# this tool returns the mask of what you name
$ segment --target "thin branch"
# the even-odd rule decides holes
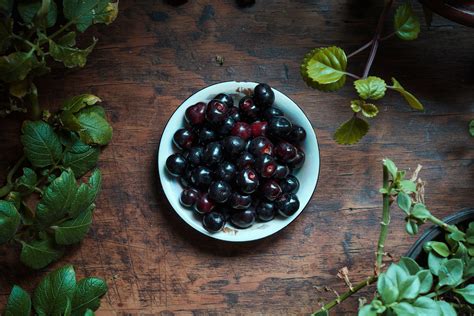
[[[389,184],[389,174],[387,166],[383,166],[383,188],[387,191],[383,195],[383,209],[382,220],[380,224],[381,229],[377,245],[376,259],[375,266],[375,275],[379,275],[381,271],[383,260],[383,256],[385,252],[384,250],[384,246],[388,233],[388,226],[390,222],[390,192],[391,188]]]
[[[348,55],[347,58],[350,58],[354,56],[363,51],[372,45],[373,40],[370,41],[358,49]]]

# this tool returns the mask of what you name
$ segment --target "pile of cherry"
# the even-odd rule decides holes
[[[220,231],[228,221],[238,228],[248,228],[256,221],[270,221],[278,214],[285,217],[293,215],[299,208],[300,203],[296,195],[299,185],[298,179],[290,173],[304,164],[305,154],[298,146],[306,137],[306,132],[302,127],[294,124],[286,118],[281,110],[273,106],[275,95],[269,85],[261,83],[254,88],[253,95],[241,98],[237,106],[229,95],[221,93],[208,103],[198,102],[185,110],[185,127],[176,131],[172,139],[179,152],[167,157],[166,166],[169,173],[179,178],[184,188],[180,200],[185,207],[193,208],[202,218],[203,226],[210,232]]]

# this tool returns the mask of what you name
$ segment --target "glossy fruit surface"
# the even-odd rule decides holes
[[[239,105],[240,112],[244,114],[245,118],[249,121],[254,121],[258,118],[259,114],[259,109],[252,98],[250,97],[245,97],[240,100]]]
[[[289,175],[288,177],[280,181],[280,188],[281,186],[283,192],[286,193],[295,193],[298,191],[299,187],[299,182],[297,178],[293,175]]]
[[[180,149],[190,149],[193,145],[196,140],[196,136],[191,130],[183,128],[184,129],[178,129],[175,133],[173,137],[173,141],[176,146]]]
[[[282,192],[282,190],[277,181],[276,181],[272,179],[266,181],[261,185],[260,189],[263,195],[267,200],[272,201],[276,199],[281,196]]]
[[[244,169],[237,173],[236,178],[235,177],[236,184],[240,191],[247,194],[250,194],[256,191],[258,187],[259,183],[259,179],[256,172],[252,169]]]
[[[200,102],[193,105],[186,109],[185,114],[185,120],[191,125],[195,126],[203,124],[205,121],[205,113],[207,105],[203,102]]]
[[[198,136],[199,139],[199,143],[205,145],[216,140],[217,140],[218,136],[216,132],[211,128],[206,126],[203,126],[200,130]]]
[[[215,207],[214,203],[209,197],[207,193],[205,194],[201,194],[197,200],[195,205],[195,209],[199,214],[203,214],[211,212],[214,207]]]
[[[238,212],[235,212],[235,213],[231,215],[231,223],[239,228],[243,228],[244,229],[249,227],[253,225],[255,221],[256,217],[256,215],[255,211],[250,209],[246,209],[246,210]]]
[[[205,114],[205,117],[208,122],[214,125],[217,125],[225,120],[228,116],[227,112],[229,108],[225,104],[215,100],[212,100],[212,101],[208,103]]]
[[[296,147],[291,144],[287,142],[279,142],[275,148],[275,152],[276,156],[279,160],[280,161],[284,163],[288,163],[291,159],[295,158],[297,154],[297,150]]]
[[[190,165],[193,166],[197,166],[201,164],[204,150],[203,147],[197,146],[196,147],[192,147],[188,152],[187,160]]]
[[[256,209],[257,216],[259,220],[264,221],[268,221],[272,220],[275,216],[275,204],[272,202],[267,201],[263,201],[258,204],[258,205]]]
[[[191,188],[187,188],[182,191],[180,199],[181,204],[186,207],[191,207],[195,204],[199,197],[199,192],[195,189]]]
[[[280,138],[284,138],[289,134],[292,129],[292,124],[286,117],[280,116],[273,116],[269,121],[268,128],[268,132],[270,136]]]
[[[264,83],[259,83],[254,89],[253,99],[254,99],[256,104],[260,107],[268,107],[273,105],[275,99],[275,95],[273,91],[269,85]]]
[[[244,151],[236,160],[235,162],[237,167],[239,170],[247,168],[252,168],[255,163],[255,159],[253,155],[248,152]]]
[[[250,195],[238,194],[240,193],[235,192],[233,193],[232,193],[229,199],[229,203],[228,203],[232,208],[237,209],[245,209],[249,208],[252,202],[252,199]]]
[[[237,168],[233,163],[226,161],[224,161],[217,166],[214,172],[215,177],[216,179],[225,181],[230,183],[234,178],[237,172]]]
[[[208,166],[214,166],[218,164],[223,160],[224,156],[224,151],[223,146],[219,143],[221,142],[210,142],[204,149],[202,162]]]
[[[303,151],[302,150],[298,150],[296,156],[288,162],[288,166],[292,169],[298,169],[302,167],[305,161],[305,155]]]
[[[187,162],[185,158],[182,154],[176,153],[169,156],[166,161],[166,167],[168,171],[171,175],[178,176],[180,176],[184,174],[187,164]]]
[[[209,197],[214,201],[218,203],[225,203],[228,199],[232,193],[230,185],[226,182],[220,180],[218,181],[212,182],[209,188]]]
[[[267,154],[272,155],[273,151],[273,143],[267,138],[263,136],[260,136],[253,139],[249,142],[248,150],[253,156],[257,157],[263,154]]]
[[[233,107],[234,103],[233,99],[229,95],[224,93],[219,93],[221,94],[216,95],[213,99],[225,104],[228,108],[229,108]]]
[[[276,200],[276,209],[278,210],[279,214],[285,217],[288,217],[296,213],[296,212],[299,208],[300,204],[298,199],[296,195],[292,193],[286,193]]]
[[[245,149],[246,143],[243,139],[238,136],[229,136],[224,139],[223,143],[225,154],[229,157],[233,158],[234,157],[238,157],[239,154]]]
[[[239,122],[235,123],[231,131],[231,135],[240,137],[241,138],[245,140],[249,139],[251,136],[251,129],[249,124],[245,122]]]
[[[276,171],[277,167],[277,165],[274,159],[271,155],[267,154],[263,154],[263,155],[258,156],[255,162],[255,170],[264,178],[269,178],[273,176]]]
[[[278,164],[276,168],[275,172],[273,175],[274,178],[279,179],[283,179],[287,177],[290,173],[290,170],[288,166],[284,165]]]
[[[267,107],[269,108],[265,108],[261,113],[263,119],[267,121],[271,119],[273,117],[279,116],[283,116],[285,114],[281,110],[275,107]]]
[[[205,214],[202,221],[204,228],[208,230],[210,232],[215,233],[221,230],[222,230],[225,225],[225,218],[223,214],[216,212],[211,212],[206,214]]]
[[[268,124],[268,122],[264,121],[256,121],[251,124],[251,131],[252,137],[254,137],[265,136]]]
[[[302,142],[306,139],[306,132],[303,127],[302,127],[298,125],[293,125],[293,127],[287,137],[287,140],[294,144],[296,144]]]
[[[193,169],[191,177],[192,182],[197,186],[201,188],[206,188],[211,184],[212,180],[212,175],[211,170],[206,167],[200,166],[194,169]]]

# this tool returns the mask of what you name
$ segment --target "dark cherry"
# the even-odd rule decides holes
[[[273,175],[274,178],[279,179],[283,179],[287,177],[290,173],[290,170],[288,166],[286,165],[277,165],[275,172]]]
[[[212,182],[209,188],[209,197],[214,201],[218,203],[225,203],[228,199],[232,193],[230,185],[226,182],[219,180],[221,181],[218,181]]]
[[[180,179],[180,183],[181,183],[183,187],[193,186],[193,187],[197,185],[193,182],[192,175],[192,173],[195,167],[194,167],[189,164],[188,165],[183,174],[179,179]]]
[[[302,167],[304,163],[305,159],[305,155],[303,151],[302,150],[298,150],[296,156],[288,162],[288,166],[292,169],[298,169]]]
[[[293,125],[293,127],[287,137],[287,140],[295,144],[299,143],[305,140],[306,136],[306,132],[304,128],[298,125]]]
[[[206,188],[211,184],[212,180],[212,175],[211,170],[206,167],[200,166],[198,166],[192,171],[191,180],[195,185],[201,188]]]
[[[221,94],[216,95],[213,99],[225,104],[228,108],[229,108],[233,107],[234,103],[233,98],[228,95],[223,93],[219,93]]]
[[[195,210],[200,214],[210,213],[215,206],[213,202],[210,199],[207,193],[205,194],[201,194],[199,198],[197,200],[195,206]]]
[[[199,197],[199,192],[195,189],[191,188],[187,188],[182,191],[180,199],[181,204],[186,207],[191,207],[195,204]]]
[[[274,159],[271,155],[267,154],[263,154],[263,155],[258,156],[256,160],[255,161],[255,170],[264,178],[269,178],[273,176],[276,171],[277,165]]]
[[[253,225],[255,221],[256,216],[256,212],[251,209],[247,209],[242,211],[233,213],[231,217],[231,223],[237,227],[240,228],[247,228]]]
[[[216,140],[217,140],[218,137],[216,132],[212,129],[208,127],[204,126],[200,129],[198,136],[199,136],[199,143],[205,145]]]
[[[197,126],[203,124],[205,120],[206,103],[202,102],[200,102],[193,105],[186,109],[185,114],[185,118],[186,122],[193,126]]]
[[[229,162],[225,161],[225,162],[220,163],[216,168],[214,172],[216,180],[217,179],[219,179],[227,182],[231,182],[234,178],[236,174],[237,170],[236,166],[233,164]]]
[[[228,112],[230,118],[231,116],[236,122],[241,121],[241,117],[239,109],[236,107],[231,107]]]
[[[282,116],[285,114],[280,109],[273,107],[267,107],[269,108],[265,108],[262,112],[262,117],[267,121],[276,116]]]
[[[292,123],[286,118],[282,116],[273,116],[269,121],[267,134],[268,133],[270,136],[280,138],[285,138],[289,134],[292,129]]]
[[[224,217],[226,221],[230,219],[231,215],[231,214],[235,212],[235,210],[230,207],[229,207],[225,205],[219,205],[218,208],[218,212],[222,214]]]
[[[284,163],[288,163],[291,159],[295,158],[297,154],[297,150],[296,147],[291,144],[287,142],[279,142],[275,148],[275,154],[278,159],[282,162]]]
[[[267,154],[271,155],[273,152],[273,145],[271,141],[267,138],[263,136],[259,136],[251,140],[248,147],[248,151],[253,155],[257,157],[263,154]]]
[[[288,217],[296,213],[297,210],[299,209],[300,203],[296,195],[292,193],[286,193],[276,200],[276,208],[281,215],[287,217]]]
[[[252,98],[250,97],[244,97],[240,100],[239,105],[239,107],[241,111],[241,113],[243,113],[247,120],[251,121],[255,121],[259,115],[259,109]]]
[[[223,136],[229,135],[232,129],[236,122],[231,116],[227,117],[217,129],[218,134],[222,135]]]
[[[225,152],[228,156],[229,157],[236,157],[245,149],[246,143],[243,139],[237,136],[228,136],[224,139],[223,144]]]
[[[255,159],[253,155],[248,152],[244,151],[235,161],[236,165],[239,170],[252,167],[255,163]]]
[[[253,99],[254,99],[257,106],[262,107],[268,107],[273,105],[275,98],[274,92],[273,91],[269,85],[264,83],[259,83],[254,89]]]
[[[267,201],[263,201],[258,204],[258,205],[256,209],[257,217],[262,221],[268,221],[272,220],[275,216],[275,204],[272,202]]]
[[[297,178],[293,175],[290,175],[284,179],[280,181],[280,186],[283,192],[286,193],[295,193],[298,191],[299,187],[299,182]]]
[[[187,164],[186,158],[180,153],[176,153],[169,156],[166,161],[166,167],[168,171],[171,175],[178,176],[180,176],[184,174]]]
[[[238,136],[245,140],[249,139],[251,136],[251,130],[250,125],[244,122],[236,122],[233,127],[231,131],[231,135],[236,136]]]
[[[223,160],[224,154],[224,150],[222,145],[218,142],[211,142],[204,148],[203,157],[203,162],[208,166],[214,166],[218,164]]]
[[[232,193],[229,199],[228,203],[232,208],[237,209],[245,209],[249,208],[252,202],[252,197],[249,195],[243,195],[236,192],[235,192],[233,193]]]
[[[208,122],[214,125],[218,125],[224,121],[228,116],[228,112],[227,114],[228,109],[227,105],[221,102],[216,100],[213,100],[208,103],[207,108],[205,113],[205,117]]]
[[[202,162],[203,154],[204,150],[203,147],[195,146],[197,147],[192,147],[188,152],[187,160],[189,164],[193,166],[197,166],[201,164]]]
[[[208,230],[210,232],[214,233],[219,231],[222,230],[225,224],[225,218],[223,214],[216,212],[211,212],[204,215],[202,221],[204,228]]]
[[[264,121],[256,121],[258,122],[253,122],[251,125],[251,129],[252,137],[254,137],[265,136],[268,124],[268,122]]]
[[[248,194],[250,194],[256,191],[258,187],[259,183],[259,179],[256,172],[252,169],[244,169],[237,173],[235,180],[238,188],[241,192]]]
[[[178,129],[175,133],[173,137],[173,141],[176,146],[180,149],[190,149],[193,145],[194,144],[196,139],[196,136],[191,130],[183,128],[182,129]]]
[[[282,190],[277,181],[276,181],[272,179],[264,182],[260,187],[260,189],[264,197],[270,201],[272,201],[276,199],[282,194]]]

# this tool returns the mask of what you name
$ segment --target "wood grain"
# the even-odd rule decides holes
[[[74,264],[79,276],[100,276],[106,279],[110,288],[98,315],[245,315],[262,314],[283,315],[306,314],[316,309],[319,300],[333,295],[316,291],[315,286],[329,285],[341,293],[345,285],[335,276],[339,267],[348,266],[354,282],[371,273],[380,216],[381,159],[388,156],[403,168],[415,168],[418,163],[423,165],[422,177],[427,181],[427,203],[435,215],[444,216],[464,207],[472,207],[474,142],[467,134],[468,121],[474,117],[474,31],[436,17],[431,28],[423,26],[420,38],[412,43],[395,39],[382,43],[372,71],[388,80],[392,75],[420,98],[427,110],[423,113],[411,111],[399,96],[390,93],[380,104],[382,112],[371,123],[369,134],[356,146],[344,147],[334,143],[332,135],[337,125],[350,117],[349,100],[355,96],[350,84],[337,93],[322,93],[306,87],[299,74],[299,62],[308,50],[321,45],[338,45],[350,52],[370,39],[381,7],[380,2],[356,0],[320,1],[286,0],[260,1],[252,8],[238,9],[232,0],[218,1],[195,0],[175,9],[158,1],[122,0],[118,20],[108,27],[96,27],[93,32],[100,40],[84,69],[68,71],[59,68],[40,84],[43,107],[55,107],[67,96],[88,92],[101,96],[114,127],[114,138],[101,157],[100,166],[103,172],[103,190],[98,200],[92,230],[82,244],[70,250],[62,260],[42,271],[32,272],[18,265],[18,251],[0,246],[0,306],[5,302],[12,285],[16,283],[29,289],[48,271],[66,263]],[[249,80],[267,82],[287,94],[305,110],[316,131],[320,145],[322,166],[319,184],[310,204],[301,216],[281,233],[262,241],[239,245],[223,244],[198,235],[177,218],[164,196],[157,178],[156,153],[161,133],[168,118],[184,98],[207,85],[226,80]],[[1,170],[5,170],[21,153],[18,138],[20,122],[16,116],[0,121]],[[403,214],[394,210],[387,249],[397,257],[403,254],[414,240],[403,231]],[[336,309],[337,314],[355,314],[358,299],[352,298]],[[350,70],[362,72],[365,56],[350,59]],[[216,54],[225,58],[222,67],[215,60]],[[85,45],[92,35],[89,31],[83,40]],[[371,297],[373,289],[360,294]]]

